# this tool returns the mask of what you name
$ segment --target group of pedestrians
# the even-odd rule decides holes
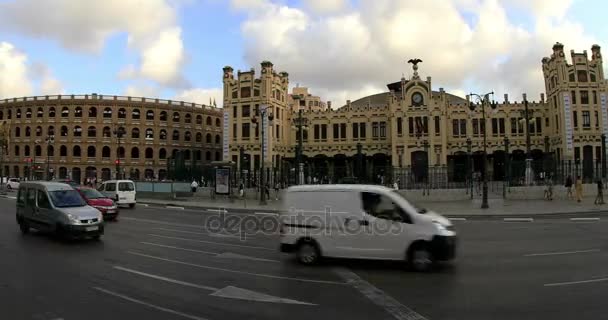
[[[567,199],[574,199],[580,203],[583,197],[583,186],[581,177],[577,176],[576,182],[573,181],[572,176],[568,176],[565,182],[565,186],[567,193]],[[596,179],[597,190],[597,194],[593,204],[599,205],[604,204],[603,191],[603,182],[601,178]],[[574,187],[574,195],[573,192],[573,185]]]

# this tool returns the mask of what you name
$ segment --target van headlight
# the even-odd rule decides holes
[[[73,215],[68,213],[67,216],[70,222],[70,223],[75,224],[80,224],[80,222],[77,216]]]
[[[438,232],[454,231],[454,226],[452,225],[445,225],[437,221],[433,221],[433,223],[437,229]]]

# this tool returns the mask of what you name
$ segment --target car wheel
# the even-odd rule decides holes
[[[421,244],[413,246],[409,253],[408,261],[409,265],[414,271],[421,272],[426,272],[430,270],[433,266],[434,262],[432,254],[427,245]]]
[[[129,208],[133,209],[134,208],[136,204],[135,203],[131,203],[130,205],[129,203]]]
[[[101,235],[97,234],[99,235],[96,235],[92,236],[92,239],[95,241],[100,241],[101,239]]]
[[[298,260],[301,264],[308,265],[313,265],[319,262],[320,256],[320,251],[318,247],[315,242],[311,241],[302,241],[298,246],[296,254]]]
[[[8,184],[7,187],[8,190],[12,190],[12,188],[10,184]]]
[[[26,234],[29,233],[30,229],[29,223],[26,221],[22,219],[19,224],[22,234]]]

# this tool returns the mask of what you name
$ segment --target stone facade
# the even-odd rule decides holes
[[[192,158],[203,163],[221,160],[222,111],[217,108],[176,101],[142,98],[91,94],[83,95],[41,96],[0,100],[0,120],[10,127],[8,148],[3,160],[5,175],[19,177],[44,179],[49,171],[56,178],[70,178],[81,181],[88,177],[107,180],[116,176],[116,160],[120,159],[119,166],[124,177],[134,179],[163,179],[167,177],[167,159],[179,150],[183,151],[188,165]],[[119,140],[116,134],[120,128],[124,128],[125,135]],[[53,143],[46,144],[51,136]]]

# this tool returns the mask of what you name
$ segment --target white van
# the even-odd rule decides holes
[[[434,262],[450,260],[455,258],[456,234],[452,224],[448,219],[433,212],[415,208],[398,191],[381,186],[371,185],[307,185],[288,188],[284,198],[283,209],[280,215],[281,226],[280,239],[282,252],[295,252],[299,261],[304,264],[315,264],[322,256],[331,257],[365,259],[406,260],[415,270],[422,271],[428,270]]]
[[[109,180],[102,183],[98,189],[101,193],[115,201],[117,205],[129,205],[130,208],[134,208],[136,204],[136,194],[135,183],[130,180]]]

